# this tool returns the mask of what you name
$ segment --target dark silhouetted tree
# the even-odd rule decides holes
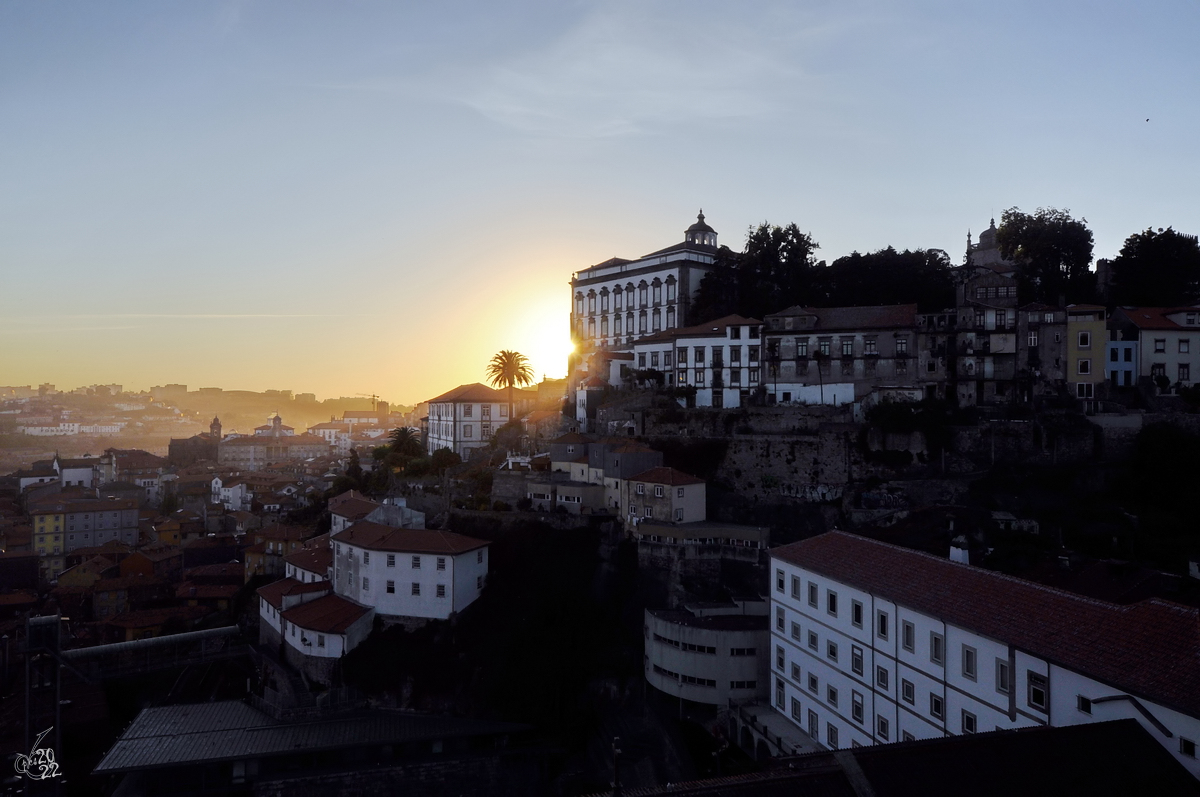
[[[1156,232],[1152,229],[1129,236],[1117,257],[1111,261],[1112,280],[1109,301],[1117,305],[1152,306],[1175,306],[1195,303],[1200,297],[1200,244],[1196,236],[1179,233],[1170,228],[1160,229]]]
[[[744,251],[737,255],[723,246],[718,252],[714,270],[702,280],[692,308],[692,317],[700,323],[735,313],[749,317],[761,318],[764,314],[777,311],[793,304],[810,303],[810,292],[817,272],[825,264],[816,262],[814,252],[820,247],[809,234],[802,233],[794,223],[782,228],[764,223],[748,232]]]
[[[896,251],[892,246],[866,255],[856,253],[836,259],[829,267],[818,272],[817,291],[827,306],[875,305],[916,303],[923,312],[940,310],[954,305],[954,288],[949,256],[940,249]]]
[[[1069,303],[1093,301],[1095,292],[1095,274],[1089,270],[1093,252],[1093,235],[1084,219],[1075,220],[1066,209],[1040,208],[1032,214],[1025,213],[1014,207],[1004,211],[996,239],[1002,255],[1017,263],[1019,287],[1026,301],[1038,301],[1057,305],[1062,297]]]

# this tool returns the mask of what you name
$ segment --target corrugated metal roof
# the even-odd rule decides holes
[[[143,769],[190,765],[377,744],[395,744],[409,741],[516,732],[527,728],[522,725],[380,710],[298,722],[281,722],[238,700],[212,703],[151,708],[143,710],[93,771],[99,774]]]

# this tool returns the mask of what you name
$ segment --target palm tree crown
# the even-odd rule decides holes
[[[486,377],[492,386],[498,388],[506,388],[508,392],[509,416],[510,421],[514,419],[513,390],[514,386],[523,386],[531,384],[534,380],[534,372],[527,358],[519,352],[508,350],[502,350],[492,357],[486,368]]]

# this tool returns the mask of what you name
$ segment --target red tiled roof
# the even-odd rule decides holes
[[[364,518],[382,505],[367,498],[355,498],[341,502],[334,508],[330,508],[330,513],[350,520],[358,520]]]
[[[164,586],[166,583],[162,578],[145,576],[138,574],[99,580],[95,583],[93,588],[96,593],[120,590],[127,590],[132,587]]]
[[[321,548],[309,548],[294,552],[284,557],[284,562],[309,572],[325,573],[333,561],[333,552],[328,546]]]
[[[460,386],[429,400],[428,403],[450,402],[473,403],[507,403],[507,395],[505,391],[496,390],[480,383],[473,383]]]
[[[576,432],[570,432],[548,441],[552,444],[568,444],[581,443],[585,444],[594,442],[594,438],[587,435]]]
[[[768,317],[785,316],[814,315],[817,319],[816,325],[807,331],[823,332],[912,327],[916,324],[917,304],[896,305],[835,307],[819,308],[793,306]],[[776,333],[782,330],[769,330]],[[798,330],[786,330],[793,333]]]
[[[271,583],[262,587],[257,590],[258,595],[278,610],[282,608],[282,598],[285,596],[310,592],[327,592],[332,588],[328,581],[306,582],[301,582],[289,577]]]
[[[376,550],[409,553],[424,553],[456,555],[487,546],[488,542],[452,532],[436,530],[395,528],[368,521],[360,521],[333,536],[334,541],[372,550]]]
[[[1129,606],[1108,603],[851,534],[836,531],[771,550],[772,556],[1001,642],[1007,643],[1074,671],[1161,704],[1200,717],[1200,610],[1153,598]]]
[[[231,599],[238,591],[240,586],[229,584],[201,584],[185,581],[176,588],[175,598],[185,600],[190,598],[197,599]]]
[[[679,486],[699,484],[705,484],[705,480],[699,478],[670,467],[656,467],[645,471],[632,478],[631,481],[635,481],[666,485]]]
[[[286,621],[303,629],[323,633],[335,634],[344,632],[355,622],[371,610],[333,594],[331,594],[293,607],[280,615]]]
[[[1142,329],[1167,329],[1171,330],[1190,329],[1168,318],[1166,315],[1183,312],[1200,312],[1200,307],[1194,306],[1186,306],[1184,307],[1119,307],[1115,312],[1123,315],[1136,326]]]

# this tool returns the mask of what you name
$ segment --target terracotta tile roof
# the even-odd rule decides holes
[[[449,531],[395,528],[368,521],[359,521],[332,537],[334,541],[372,550],[409,553],[423,553],[456,555],[487,546],[488,542]]]
[[[157,577],[148,577],[138,574],[127,576],[98,580],[93,588],[96,593],[111,591],[126,590],[136,587],[156,587],[165,586],[166,582],[162,579]]]
[[[371,610],[333,594],[292,607],[280,616],[289,623],[314,632],[335,634],[342,633]]]
[[[1186,306],[1184,307],[1118,307],[1114,312],[1114,316],[1118,314],[1122,315],[1138,328],[1145,329],[1178,330],[1185,330],[1190,328],[1179,324],[1167,317],[1168,315],[1183,312],[1200,312],[1200,306]]]
[[[646,482],[650,483],[677,486],[700,484],[705,484],[705,480],[699,478],[669,467],[656,467],[645,471],[633,477],[630,481]]]
[[[1200,717],[1200,610],[1153,598],[1131,605],[1119,605],[1085,597],[844,532],[831,532],[772,550],[772,556],[1017,648],[1141,697]]]
[[[553,439],[548,442],[551,444],[576,444],[580,443],[585,444],[594,442],[594,438],[584,434],[576,432],[569,432]]]
[[[819,308],[794,306],[768,316],[768,319],[775,317],[805,315],[814,315],[817,319],[816,325],[806,330],[786,330],[790,334],[807,331],[813,332],[853,331],[869,329],[881,329],[916,326],[917,304],[896,305],[835,307]],[[768,330],[773,333],[785,332],[785,330]]]
[[[243,574],[243,564],[237,562],[204,565],[190,568],[184,571],[185,577],[189,579],[202,578],[236,578],[240,580]]]
[[[302,582],[289,577],[271,583],[262,587],[257,590],[258,595],[278,610],[282,608],[282,597],[311,592],[330,592],[331,586],[328,581]]]
[[[332,549],[328,547],[304,549],[284,556],[284,562],[309,572],[322,574],[326,572],[332,563],[333,557]]]
[[[339,502],[336,507],[330,507],[330,513],[350,520],[360,520],[373,512],[382,505],[372,500],[359,497]]]
[[[127,612],[108,620],[106,624],[123,628],[144,628],[161,625],[169,620],[176,619],[186,621],[195,621],[210,613],[210,608],[201,606],[179,606],[176,607],[140,610]]]
[[[204,584],[185,581],[178,585],[175,592],[175,598],[183,600],[190,599],[230,599],[236,595],[240,587],[232,584]]]
[[[460,386],[429,400],[428,403],[454,402],[467,403],[507,403],[507,391],[496,390],[481,383],[473,383]]]

